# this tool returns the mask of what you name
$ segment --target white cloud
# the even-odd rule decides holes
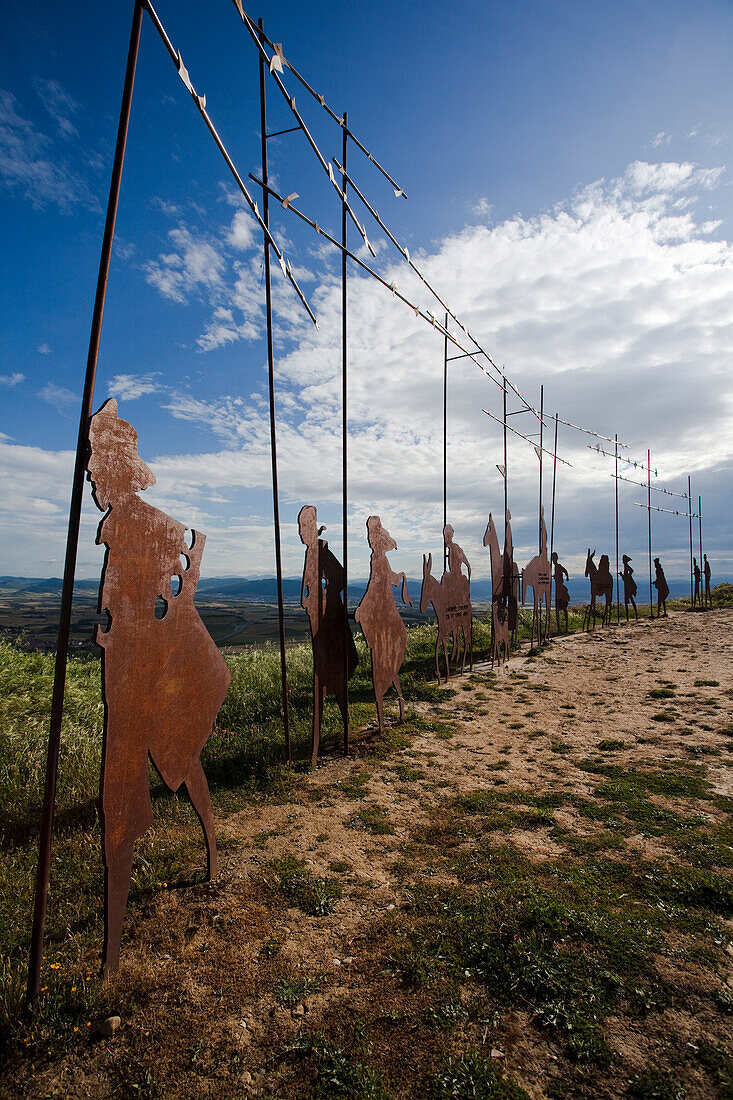
[[[194,291],[212,292],[221,286],[225,262],[221,254],[213,243],[201,237],[196,238],[187,227],[181,225],[168,233],[175,251],[159,256],[157,261],[148,261],[143,268],[148,282],[157,288],[164,297],[180,303],[185,302]]]
[[[34,124],[19,113],[15,97],[6,91],[0,91],[0,181],[7,191],[29,201],[35,209],[44,209],[50,202],[66,213],[76,206],[82,206],[97,210],[100,205],[86,183],[64,158],[54,152],[52,140],[37,129]]]
[[[702,171],[692,163],[651,165],[636,162],[618,179],[596,182],[535,219],[516,216],[493,227],[475,223],[414,256],[421,269],[535,406],[541,381],[545,386],[545,410],[629,443],[631,456],[643,460],[649,447],[662,484],[683,491],[688,473],[704,499],[706,543],[717,573],[733,571],[728,500],[733,459],[733,386],[729,374],[733,343],[727,305],[733,294],[733,243],[711,237],[709,210],[698,220],[695,201],[717,185],[722,170]],[[374,281],[354,274],[349,291],[350,558],[354,576],[367,572],[365,517],[377,512],[398,542],[394,565],[415,576],[424,550],[439,554],[442,523],[442,338]],[[217,400],[176,393],[165,404],[171,415],[188,426],[187,444],[179,454],[152,456],[150,441],[139,442],[159,481],[148,499],[187,522],[197,522],[207,534],[206,572],[269,572],[272,561],[271,526],[258,516],[271,490],[268,406],[258,395],[224,395]],[[314,296],[321,328],[317,333],[302,317],[279,278],[274,282],[292,349],[277,359],[279,470],[286,574],[297,573],[303,559],[294,519],[302,502],[314,502],[338,553],[341,482],[340,285],[328,275]],[[448,513],[478,576],[489,575],[481,538],[488,512],[501,513],[504,492],[495,463],[503,461],[500,428],[482,414],[482,407],[501,415],[501,391],[466,358],[449,363]],[[578,576],[589,543],[606,553],[613,547],[613,464],[586,448],[588,437],[560,427],[559,450],[573,468],[559,467],[555,543],[568,568]],[[234,290],[226,295],[226,272],[192,284],[214,288],[211,327],[201,336],[213,345],[245,337],[240,317],[262,318],[257,256],[237,263]],[[536,551],[537,461],[529,444],[509,438],[510,502],[519,561]],[[621,483],[622,550],[645,562],[646,516],[633,502],[643,497],[642,488]],[[659,513],[653,520],[655,547],[664,549],[669,576],[685,574],[686,522]],[[421,304],[440,311],[405,263],[396,261],[380,270]],[[63,499],[62,491],[40,492],[41,472],[28,495],[53,503]],[[513,426],[530,433],[538,426],[527,416],[513,418]],[[208,266],[185,265],[179,238],[179,271],[206,271]],[[550,463],[544,467],[547,510],[551,475]]]
[[[9,375],[0,375],[0,384],[9,387],[14,387],[25,381],[25,375],[19,372],[14,372]]]
[[[657,148],[663,145],[669,145],[672,140],[672,135],[660,130],[652,140],[651,143],[654,148]]]
[[[109,395],[120,400],[134,400],[148,394],[159,392],[162,388],[156,380],[157,375],[153,374],[138,375],[130,374],[120,374],[113,377],[110,382],[108,388]]]
[[[78,396],[68,389],[60,386],[52,382],[48,382],[38,392],[38,396],[61,412],[77,404],[79,400]]]
[[[246,251],[251,248],[255,240],[256,223],[247,209],[240,209],[235,214],[228,235],[228,243],[234,248],[241,251]]]
[[[52,350],[47,343],[42,343],[37,349],[39,354],[46,356],[52,354]]]
[[[60,135],[65,139],[77,135],[78,131],[75,124],[72,120],[80,111],[80,106],[76,101],[57,80],[36,77],[33,82],[33,86],[51,117],[55,122]]]

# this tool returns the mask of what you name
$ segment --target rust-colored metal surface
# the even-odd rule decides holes
[[[503,570],[507,608],[508,627],[510,635],[510,646],[515,649],[517,642],[518,618],[521,581],[520,573],[513,556],[513,539],[511,525],[511,511],[506,507],[505,512],[505,534]]]
[[[702,572],[696,558],[693,557],[694,593],[693,594],[692,607],[695,608],[701,606],[701,586]]]
[[[329,549],[327,541],[319,539],[326,526],[318,527],[316,506],[306,505],[301,508],[298,518],[300,537],[306,548],[301,594],[301,605],[308,614],[311,632],[313,656],[313,723],[311,758],[314,767],[317,761],[324,702],[328,692],[335,695],[343,719],[345,751],[348,745],[349,729],[348,703],[346,685],[357,667],[358,657],[355,644],[348,626],[343,598],[345,579],[342,565]]]
[[[712,608],[711,585],[711,568],[706,554],[703,554],[704,563],[703,568],[705,590],[704,591],[704,606]]]
[[[657,617],[666,616],[666,600],[669,595],[669,589],[662,566],[658,557],[654,558],[655,576],[653,584],[657,591]]]
[[[373,684],[380,732],[384,728],[383,709],[383,698],[390,685],[394,686],[398,697],[400,721],[404,719],[404,702],[399,677],[407,641],[407,632],[396,606],[393,588],[402,582],[402,601],[413,605],[407,589],[407,579],[404,572],[394,573],[387,558],[387,553],[397,548],[397,544],[382,524],[379,516],[370,516],[366,522],[368,542],[371,548],[370,573],[367,589],[355,612],[355,620],[361,627],[371,653]]]
[[[591,620],[595,627],[596,609],[596,599],[599,595],[603,597],[605,602],[602,618],[602,625],[610,624],[613,590],[613,580],[610,570],[609,556],[605,554],[601,556],[597,566],[594,560],[595,552],[588,548],[585,569],[585,576],[590,579],[591,591],[591,600],[586,609],[584,620],[584,629],[591,629]]]
[[[637,585],[633,577],[634,571],[630,563],[632,559],[627,555],[623,555],[623,571],[621,575],[624,588],[624,600],[627,623],[629,619],[629,602],[633,607],[635,616],[635,620],[638,620],[638,614],[635,599],[637,592]]]
[[[436,676],[440,682],[439,653],[442,645],[446,670],[446,682],[450,675],[450,661],[456,661],[463,642],[461,673],[465,670],[466,657],[469,656],[469,667],[472,667],[472,608],[470,600],[470,564],[460,546],[454,542],[452,525],[447,524],[444,529],[444,538],[448,567],[439,581],[432,575],[432,553],[426,558],[423,554],[423,577],[420,601],[421,612],[425,613],[431,603],[435,611],[438,624],[435,654]],[[447,644],[449,635],[452,637],[453,648],[449,660]],[[464,575],[461,568],[465,563],[469,576]]]
[[[552,555],[552,559],[555,587],[555,604],[556,626],[558,635],[561,631],[560,622],[561,613],[564,617],[564,628],[563,633],[568,633],[568,619],[569,591],[563,580],[570,578],[566,569],[559,561],[556,550]]]
[[[206,537],[194,531],[189,545],[185,526],[140,499],[138,493],[155,483],[155,478],[137,453],[137,432],[117,415],[117,402],[109,399],[91,419],[89,428],[90,454],[87,469],[96,505],[106,513],[98,528],[97,542],[106,546],[98,609],[110,618],[106,631],[98,627],[96,640],[102,648],[102,677],[105,712],[101,783],[101,808],[105,887],[105,932],[103,967],[110,973],[118,968],[123,918],[130,884],[134,843],[152,823],[148,770],[148,757],[172,792],[185,785],[206,837],[209,879],[216,875],[216,849],[213,816],[207,782],[199,759],[230,681],[230,673],[193,604]]]
[[[541,551],[523,568],[521,576],[521,599],[524,604],[527,590],[531,586],[533,590],[533,614],[531,644],[534,645],[535,625],[537,629],[537,644],[540,645],[549,638],[549,630],[552,581],[547,550],[547,533],[543,506],[540,513],[541,535]],[[542,603],[545,607],[544,623],[542,613]]]
[[[492,632],[491,655],[492,665],[506,659],[510,651],[507,587],[504,572],[504,554],[500,551],[498,537],[491,512],[483,538],[483,545],[489,547],[492,585]]]

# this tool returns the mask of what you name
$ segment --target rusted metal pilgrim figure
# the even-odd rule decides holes
[[[533,587],[533,616],[530,646],[534,645],[535,622],[537,626],[537,644],[540,645],[549,638],[550,607],[552,582],[547,551],[547,533],[544,515],[544,506],[542,506],[540,515],[541,523],[541,544],[540,553],[530,560],[521,573],[522,580],[521,597],[524,605],[527,588]],[[544,625],[542,617],[542,606],[543,600],[545,607]]]
[[[311,632],[313,657],[313,725],[311,753],[313,767],[317,761],[324,702],[327,693],[335,694],[344,725],[344,744],[348,744],[349,720],[345,684],[347,675],[350,680],[358,664],[358,656],[351,632],[347,626],[342,595],[344,588],[344,568],[330,550],[327,542],[319,537],[326,527],[318,527],[316,507],[306,504],[301,508],[298,518],[300,537],[306,547],[300,604],[308,614]]]
[[[705,590],[704,593],[704,606],[712,608],[712,602],[710,582],[711,582],[711,569],[706,554],[703,554],[704,564],[703,569]]]
[[[424,614],[432,602],[438,622],[435,656],[437,679],[441,679],[439,667],[439,651],[442,643],[446,668],[446,682],[451,674],[447,646],[447,637],[452,634],[453,646],[451,659],[455,661],[459,653],[461,636],[463,640],[463,649],[461,671],[465,670],[466,657],[469,653],[469,666],[472,667],[472,608],[470,600],[470,564],[460,546],[453,541],[453,528],[448,523],[443,530],[448,559],[448,570],[443,573],[440,583],[432,574],[432,553],[426,558],[423,554],[423,578],[420,601],[420,610]],[[461,564],[467,565],[468,577],[463,575]]]
[[[565,621],[564,633],[568,633],[569,628],[568,622],[569,591],[564,582],[564,578],[569,579],[569,575],[566,569],[559,561],[557,551],[552,553],[552,558],[555,586],[555,607],[557,632],[560,633],[560,613],[564,613],[564,623]]]
[[[492,662],[502,663],[502,649],[505,661],[510,651],[508,613],[508,600],[506,594],[506,579],[504,575],[504,557],[499,548],[498,537],[491,512],[483,538],[483,545],[489,547],[490,555],[492,586],[492,629],[491,658]]]
[[[700,606],[701,602],[701,584],[702,572],[695,557],[693,559],[694,589],[692,603],[692,607],[693,609]]]
[[[635,597],[637,593],[637,585],[633,577],[634,571],[630,564],[632,558],[627,555],[623,555],[623,563],[624,567],[622,577],[624,588],[624,600],[626,615],[626,621],[629,622],[629,602],[633,607],[636,621],[638,621],[638,613],[635,601]]]
[[[591,629],[591,617],[595,627],[596,609],[595,605],[597,596],[601,595],[606,599],[602,617],[602,625],[610,624],[613,590],[613,580],[610,570],[609,556],[603,553],[597,566],[593,559],[596,551],[591,552],[589,547],[587,554],[585,569],[585,576],[590,579],[591,589],[591,601],[586,610],[584,618],[584,629]]]
[[[666,617],[666,600],[669,595],[669,589],[659,557],[654,559],[655,571],[655,577],[653,584],[657,591],[657,617]]]
[[[105,711],[101,785],[101,814],[105,883],[105,932],[103,964],[106,973],[118,968],[123,918],[130,886],[134,843],[152,823],[148,757],[172,792],[184,784],[205,833],[209,879],[216,875],[216,845],[209,789],[199,758],[229,684],[230,673],[193,604],[206,537],[193,530],[190,547],[185,540],[186,527],[140,499],[137,493],[156,483],[153,474],[137,453],[137,434],[130,424],[118,417],[116,401],[108,400],[90,420],[89,436],[91,451],[87,467],[96,505],[105,512],[96,537],[106,548],[98,608],[109,616],[108,630],[97,629],[96,640],[102,648],[102,677]]]
[[[505,514],[505,537],[503,571],[505,590],[505,595],[507,602],[507,616],[511,647],[515,648],[517,643],[519,596],[521,583],[519,570],[513,559],[513,541],[511,525],[511,511],[507,508]]]
[[[373,682],[377,711],[379,730],[383,731],[383,698],[390,685],[394,686],[398,696],[400,721],[404,720],[404,702],[399,679],[399,671],[403,661],[407,640],[406,629],[397,609],[392,588],[402,582],[402,601],[413,605],[407,589],[407,579],[404,572],[394,573],[386,556],[388,552],[397,548],[397,544],[382,524],[379,516],[370,516],[366,523],[371,554],[369,582],[365,593],[355,612],[355,619],[361,627],[371,652]]]

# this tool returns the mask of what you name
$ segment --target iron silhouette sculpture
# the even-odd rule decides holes
[[[693,591],[692,608],[694,609],[700,607],[702,602],[701,595],[701,586],[702,572],[696,558],[693,558],[694,592]]]
[[[669,589],[660,560],[658,557],[654,558],[655,574],[653,585],[657,590],[657,617],[667,617],[666,605],[666,601],[669,595]]]
[[[552,582],[547,551],[547,533],[544,515],[544,507],[541,507],[541,544],[539,554],[532,558],[522,571],[521,578],[521,600],[524,605],[527,590],[530,586],[533,590],[533,614],[530,647],[534,646],[535,624],[537,628],[537,642],[538,646],[549,639],[550,607]],[[543,601],[545,606],[544,625],[542,617],[542,605]]]
[[[561,612],[564,616],[564,633],[568,633],[569,627],[568,621],[569,591],[563,580],[570,578],[566,569],[559,561],[556,550],[552,555],[552,559],[555,587],[555,606],[556,624],[558,635],[561,631],[560,624]]]
[[[134,843],[152,824],[148,759],[174,793],[184,784],[203,829],[206,842],[208,879],[216,876],[217,858],[212,807],[206,778],[199,758],[230,683],[230,673],[193,604],[206,537],[194,530],[188,545],[185,526],[139,498],[138,493],[155,484],[154,476],[137,452],[138,435],[129,423],[118,417],[116,402],[112,398],[91,418],[89,430],[90,454],[86,467],[96,505],[105,512],[95,540],[106,547],[98,609],[109,617],[107,630],[97,627],[96,640],[102,649],[104,724],[101,781],[101,822],[105,876],[103,968],[108,974],[118,969],[123,920],[130,886]]]
[[[301,593],[301,605],[308,614],[312,642],[313,664],[313,718],[311,752],[311,762],[314,767],[317,762],[324,703],[327,694],[334,693],[341,712],[344,730],[344,746],[348,745],[349,721],[346,684],[358,666],[358,655],[348,623],[342,595],[345,583],[343,567],[330,550],[326,541],[319,538],[326,526],[318,527],[316,507],[307,504],[301,508],[298,518],[300,537],[306,548]]]
[[[491,653],[492,665],[506,659],[510,652],[510,636],[508,616],[508,603],[504,570],[505,557],[500,550],[497,533],[491,512],[483,538],[483,545],[489,547],[492,585],[492,602],[491,606],[492,618]]]
[[[511,648],[515,648],[517,643],[519,600],[521,584],[519,569],[514,561],[513,550],[513,539],[511,525],[511,511],[507,508],[505,512],[505,535],[503,568],[505,597],[507,602],[507,617]]]
[[[704,563],[703,567],[704,581],[704,606],[707,608],[712,608],[711,583],[711,568],[706,554],[703,554]]]
[[[605,603],[602,618],[602,626],[610,624],[613,592],[613,580],[610,570],[609,556],[605,554],[601,555],[598,565],[593,561],[596,551],[588,548],[585,569],[585,576],[590,579],[591,591],[591,600],[585,611],[583,629],[591,630],[591,619],[594,627],[596,616],[596,600],[598,596],[603,596]]]
[[[629,620],[629,602],[633,607],[636,622],[638,620],[638,613],[635,598],[637,591],[637,584],[633,577],[634,570],[631,566],[631,557],[624,554],[622,559],[624,567],[621,576],[624,588],[624,601],[627,624]]]
[[[404,702],[399,677],[407,641],[407,631],[396,606],[393,589],[402,582],[402,602],[413,605],[408,592],[406,574],[393,572],[386,554],[397,548],[397,544],[382,524],[379,516],[370,516],[366,522],[368,542],[371,548],[370,573],[367,589],[355,612],[355,620],[361,627],[371,654],[373,684],[380,732],[384,729],[383,698],[390,685],[394,686],[398,697],[400,722],[404,719]]]
[[[421,613],[426,613],[431,603],[435,611],[438,625],[435,653],[436,677],[440,682],[439,653],[442,644],[446,670],[446,683],[450,676],[450,660],[456,662],[463,642],[461,673],[465,670],[466,658],[469,654],[469,667],[472,667],[472,608],[470,600],[470,564],[460,546],[453,541],[453,528],[448,523],[443,530],[448,562],[448,567],[439,581],[432,575],[432,553],[426,558],[423,554],[423,576],[420,600]],[[449,660],[447,643],[449,635],[452,640],[452,652]],[[463,563],[467,567],[468,577],[462,571]]]

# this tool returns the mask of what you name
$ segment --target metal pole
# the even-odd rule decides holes
[[[703,570],[703,551],[702,528],[702,517],[701,496],[698,497],[699,543],[699,567]],[[706,606],[706,599],[704,575],[703,573],[703,606]]]
[[[693,606],[694,595],[693,578],[694,580],[693,559],[693,537],[692,516],[691,493],[691,478],[688,474],[688,505],[689,527],[689,544],[690,566],[690,588],[691,606]]]
[[[281,686],[286,762],[290,763],[291,753],[284,620],[281,549],[276,431],[273,331],[269,229],[269,194],[266,188],[263,192],[264,251],[268,368],[269,403],[274,531],[281,675]],[[263,181],[267,186],[268,180],[267,124],[266,117],[266,80],[264,59],[259,54],[259,78],[261,117],[261,140]],[[260,41],[264,42],[263,19],[258,20]]]
[[[651,473],[650,452],[648,449],[648,464],[647,468],[648,478],[648,550],[649,572],[650,610],[650,618],[654,619],[653,608],[652,564],[652,533],[651,502],[651,488],[650,481]]]
[[[554,450],[553,457],[552,507],[551,508],[551,527],[550,550],[550,559],[552,562],[552,555],[554,548],[554,527],[555,507],[556,485],[557,453],[558,425],[558,415],[556,412],[555,417]]]
[[[504,504],[505,522],[506,520],[506,513],[508,509],[508,478],[507,455],[507,389],[506,376],[503,376],[503,442],[504,464]]]
[[[51,846],[58,767],[73,593],[88,444],[88,424],[91,416],[102,323],[131,106],[143,11],[143,0],[135,0],[123,93],[95,298],[81,410],[71,497],[59,622],[40,835],[26,998],[26,1006],[32,1009],[39,991],[50,873]]]
[[[616,582],[617,604],[617,624],[620,624],[620,592],[619,585],[620,581],[619,574],[619,502],[618,447],[618,437],[616,433],[614,438],[615,446],[615,539],[616,561]]]
[[[443,393],[443,523],[444,531],[447,524],[447,383],[448,361],[448,346],[447,329],[449,316],[446,311],[445,318],[444,352]],[[447,547],[444,540],[444,571],[448,570],[448,554]]]
[[[343,116],[343,133],[342,156],[344,173],[342,187],[342,382],[342,523],[344,592],[345,626],[343,670],[346,719],[344,729],[344,753],[349,754],[349,699],[348,644],[350,631],[348,605],[348,444],[347,371],[347,221],[348,205],[346,196],[347,188],[347,147],[348,141],[347,112]]]
[[[543,415],[544,387],[542,384],[541,389],[540,414],[540,441],[539,464],[539,497],[538,520],[538,548],[541,553],[542,546],[542,487],[543,463]]]

